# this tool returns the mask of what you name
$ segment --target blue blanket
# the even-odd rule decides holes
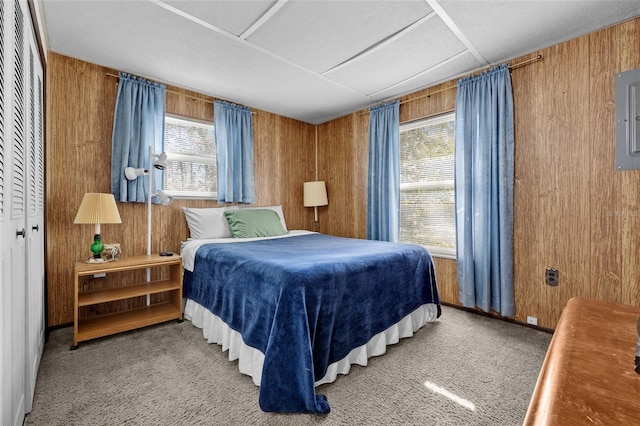
[[[315,394],[315,381],[324,376],[330,364],[342,359],[353,349],[366,343],[376,334],[385,330],[423,304],[436,303],[440,317],[440,304],[431,256],[422,246],[336,237],[320,234],[308,234],[285,238],[245,242],[204,245],[198,249],[193,272],[184,271],[184,296],[205,307],[242,335],[244,343],[264,353],[264,359],[259,398],[260,407],[265,411],[328,413],[330,408],[325,396]]]

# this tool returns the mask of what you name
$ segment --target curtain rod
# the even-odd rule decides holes
[[[399,103],[402,104],[407,103],[422,99],[438,93],[453,89],[457,87],[457,84],[455,84],[450,86],[439,89],[424,95],[402,101]],[[537,61],[542,59],[542,55],[538,54],[538,55],[534,57],[508,66],[508,69],[511,70]],[[383,101],[379,103],[374,105],[374,106],[389,101]],[[369,112],[365,110],[360,113],[365,114]],[[484,72],[488,67],[479,72]],[[468,75],[471,76],[477,73],[472,73]]]
[[[191,98],[194,100],[202,101],[203,102],[212,104],[215,102],[212,100],[208,99],[198,96],[194,96],[183,93],[168,89],[166,89],[166,92],[181,96],[183,96]],[[110,77],[120,78],[119,77],[119,75],[117,75],[107,72],[106,75]],[[217,99],[224,101],[233,103],[233,101],[230,101],[225,99],[214,97]],[[251,113],[255,115],[259,113],[252,110]]]

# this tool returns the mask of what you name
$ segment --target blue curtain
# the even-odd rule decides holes
[[[166,86],[120,72],[118,89],[115,109],[112,142],[111,177],[111,191],[117,201],[126,202],[147,202],[148,187],[147,178],[139,178],[129,182],[124,175],[124,168],[129,167],[149,169],[148,149],[151,144],[153,153],[162,153],[164,144],[165,102]],[[154,180],[153,184],[156,189],[160,189],[162,184],[162,172],[156,169],[153,174]]]
[[[255,196],[253,159],[253,139],[252,114],[249,108],[217,100],[214,104],[214,121],[217,156],[217,182],[218,202],[223,203],[235,202],[240,203],[255,203]]]
[[[460,301],[466,307],[479,308],[486,312],[492,309],[504,316],[514,316],[513,261],[513,211],[514,155],[513,105],[511,81],[508,66],[503,64],[481,75],[460,80],[457,85],[455,148],[455,188],[457,243],[457,265]]]
[[[399,153],[399,101],[396,101],[370,108],[369,147],[368,184],[367,203],[367,238],[371,240],[399,242],[400,178]]]

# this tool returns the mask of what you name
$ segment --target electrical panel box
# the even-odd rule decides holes
[[[633,70],[616,74],[615,85],[616,119],[616,170],[625,170],[640,169],[640,68]]]

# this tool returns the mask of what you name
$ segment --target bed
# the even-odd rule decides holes
[[[315,393],[316,386],[335,380],[338,374],[347,374],[352,363],[366,365],[368,357],[384,354],[386,346],[411,335],[418,329],[439,317],[441,312],[432,258],[422,246],[336,237],[307,231],[288,231],[281,212],[282,226],[275,235],[236,234],[238,227],[230,220],[231,235],[206,235],[196,232],[190,223],[191,238],[182,245],[184,276],[185,318],[201,329],[209,342],[220,344],[232,360],[238,359],[240,372],[250,375],[259,388],[259,404],[263,411],[329,413],[330,407],[326,397]],[[222,211],[222,215],[236,214]]]

